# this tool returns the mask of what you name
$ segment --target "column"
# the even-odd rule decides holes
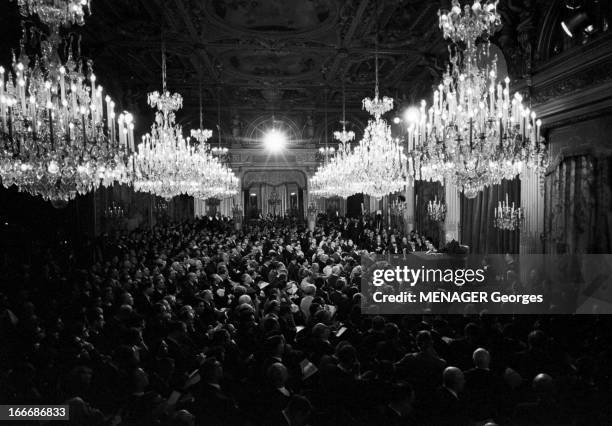
[[[520,237],[520,248],[519,252],[521,255],[528,254],[536,254],[543,253],[541,239],[540,237],[543,232],[544,206],[544,198],[542,188],[542,182],[540,174],[536,170],[530,169],[526,169],[522,174],[520,178],[521,191],[521,198],[520,205],[524,214],[524,220]]]
[[[453,240],[460,242],[459,228],[460,222],[460,201],[458,189],[456,185],[445,182],[445,192],[446,216],[443,224],[444,234],[441,243],[447,243]]]
[[[379,208],[379,200],[372,196],[369,196],[369,213],[371,214],[375,214]]]
[[[410,233],[415,227],[414,220],[415,222],[415,193],[414,184],[405,186],[405,197],[407,205],[407,208],[404,214],[405,230],[406,234]]]

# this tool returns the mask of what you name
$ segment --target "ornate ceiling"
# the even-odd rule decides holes
[[[426,0],[92,0],[92,14],[82,28],[73,29],[83,35],[83,52],[93,59],[99,80],[125,108],[135,113],[139,131],[145,131],[152,119],[152,112],[146,104],[146,92],[161,89],[161,38],[165,38],[168,54],[168,88],[185,96],[185,109],[178,114],[179,121],[190,127],[198,124],[198,105],[201,85],[206,126],[215,129],[219,105],[222,127],[226,135],[243,134],[256,117],[278,115],[292,116],[296,126],[316,135],[322,133],[326,104],[328,112],[328,128],[337,129],[341,113],[342,85],[346,86],[349,121],[357,131],[368,117],[361,110],[361,99],[374,93],[374,53],[378,48],[381,94],[392,96],[400,103],[412,103],[431,96],[433,85],[438,83],[447,59],[446,44],[436,23],[440,1]],[[521,59],[520,35],[537,32],[538,19],[535,7],[542,9],[555,0],[501,0],[500,8],[504,15],[504,27],[497,40],[507,56]],[[12,48],[17,47],[20,29],[16,3],[3,1],[0,7],[0,36]],[[9,48],[0,51],[3,63],[8,62]]]
[[[415,101],[429,92],[445,55],[445,44],[437,27],[438,2],[427,0],[174,0],[93,0],[93,13],[82,30],[89,55],[94,56],[97,73],[103,78],[129,83],[132,91],[125,96],[139,96],[160,86],[160,39],[163,30],[169,56],[169,87],[185,96],[185,121],[198,116],[199,85],[201,81],[207,121],[216,122],[217,100],[221,103],[224,118],[227,114],[251,115],[254,111],[279,111],[303,114],[312,111],[323,111],[326,97],[330,115],[341,110],[341,86],[345,82],[349,107],[358,111],[362,97],[373,94],[375,34],[379,32],[380,71],[382,91],[392,96]],[[136,101],[139,110],[145,108],[144,103]]]

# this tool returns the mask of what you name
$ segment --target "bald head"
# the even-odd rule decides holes
[[[552,377],[547,374],[543,373],[536,375],[532,382],[533,390],[534,388],[535,393],[541,396],[551,394],[553,390],[553,381]]]
[[[267,375],[270,382],[274,387],[279,388],[284,386],[288,378],[288,371],[286,367],[281,363],[274,363],[268,368]]]
[[[490,354],[485,348],[479,348],[474,351],[473,356],[473,363],[476,368],[484,369],[488,369],[490,364]]]
[[[462,392],[465,382],[463,372],[459,368],[450,366],[444,370],[443,375],[443,382],[444,386],[452,390],[457,393]]]
[[[193,414],[186,410],[178,410],[172,417],[172,421],[171,425],[176,426],[193,426],[195,423],[195,418]]]

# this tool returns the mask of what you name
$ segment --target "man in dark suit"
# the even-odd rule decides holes
[[[501,395],[502,386],[501,379],[490,370],[490,364],[491,358],[489,352],[485,349],[479,348],[474,351],[473,357],[474,367],[464,372],[465,379],[466,403],[471,419],[478,422],[490,419],[497,419],[499,410],[500,402],[499,396]]]
[[[147,316],[151,316],[153,312],[153,304],[152,297],[154,292],[154,288],[153,283],[148,279],[146,279],[140,283],[138,290],[139,290],[134,299],[134,306],[139,314]]]
[[[474,323],[468,323],[464,328],[464,336],[460,338],[451,341],[449,351],[450,356],[449,363],[457,366],[460,368],[465,370],[471,367],[471,358],[474,351],[479,347],[479,343],[481,331],[479,326]]]
[[[553,379],[547,374],[540,373],[534,378],[532,383],[532,387],[536,397],[535,402],[528,402],[517,404],[513,417],[514,424],[531,426],[532,425],[560,426],[572,424],[571,417],[564,415],[562,408],[555,400],[553,394],[554,388]]]
[[[414,402],[414,391],[408,383],[400,382],[401,383],[394,384],[391,391],[390,401],[387,406],[384,407],[381,418],[378,419],[377,422],[389,426],[408,426],[417,424],[414,414],[413,406]]]
[[[293,395],[291,398],[287,406],[276,419],[272,419],[268,424],[271,426],[306,426],[312,411],[312,405],[306,397],[299,395]]]
[[[447,367],[443,373],[443,386],[439,388],[436,394],[432,423],[438,426],[459,426],[468,425],[469,423],[464,404],[460,399],[460,394],[463,390],[465,383],[465,379],[461,370],[456,367]]]
[[[429,331],[424,330],[417,333],[416,342],[419,351],[405,355],[396,365],[400,375],[410,379],[412,384],[415,388],[417,394],[422,396],[421,400],[429,399],[428,397],[439,384],[446,361],[440,358],[435,351],[433,347],[433,341]]]
[[[195,395],[195,400],[193,411],[196,415],[198,425],[233,425],[238,423],[238,411],[237,406],[233,398],[222,389],[221,383],[223,376],[223,368],[220,362],[213,358],[209,358],[204,361],[199,370],[201,378],[201,385]]]

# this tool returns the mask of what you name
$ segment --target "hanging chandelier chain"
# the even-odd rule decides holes
[[[343,77],[342,82],[342,118],[343,130],[345,130],[346,123],[346,119],[345,100],[346,102],[345,93],[345,82]]]
[[[203,127],[203,111],[202,92],[202,84],[201,77],[200,75],[199,84],[199,126],[201,130]]]
[[[161,54],[162,58],[162,87],[164,94],[167,90],[167,76],[166,53],[165,40],[162,32]]]
[[[327,87],[324,91],[324,96],[325,116],[325,124],[324,128],[325,144],[327,150],[328,144],[328,134],[327,136],[328,130],[328,108],[327,101],[328,91]]]

